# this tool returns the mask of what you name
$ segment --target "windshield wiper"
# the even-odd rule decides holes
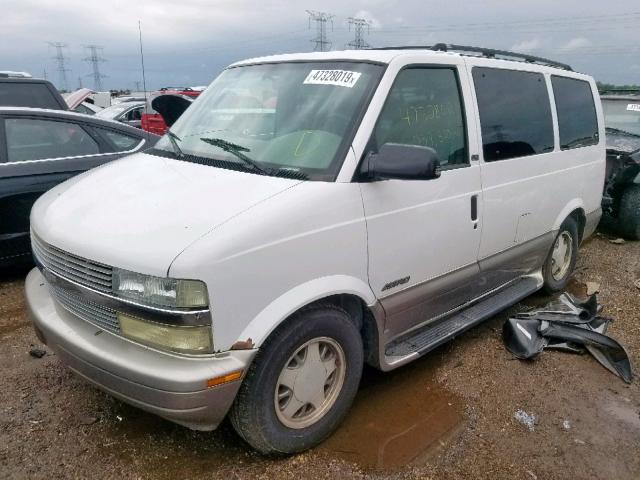
[[[182,140],[174,133],[169,129],[167,129],[166,132],[168,138],[171,144],[175,154],[177,158],[182,158],[185,156],[178,144],[179,143],[177,142]]]
[[[225,140],[220,138],[211,138],[201,137],[200,140],[206,143],[219,148],[224,151],[232,154],[244,162],[254,170],[264,175],[268,175],[268,172],[258,165],[256,162],[242,152],[250,152],[250,149],[234,143]]]
[[[624,130],[612,127],[605,127],[605,130],[615,133],[616,133],[633,136],[640,137],[640,134],[631,132]]]

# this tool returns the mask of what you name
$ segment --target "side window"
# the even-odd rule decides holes
[[[5,123],[8,157],[9,162],[88,155],[100,153],[98,145],[94,139],[79,125],[72,123],[26,118],[7,118]]]
[[[97,128],[108,140],[110,144],[114,147],[114,151],[117,152],[127,151],[132,149],[140,143],[142,139],[117,132],[105,129]]]
[[[465,123],[457,75],[454,68],[428,68],[408,68],[399,73],[390,91],[386,102],[377,123],[372,140],[376,149],[386,143],[395,143],[431,147],[437,152],[443,167],[468,164]]]
[[[474,67],[472,71],[480,117],[484,159],[489,162],[543,153],[554,150],[553,124],[547,87],[543,74],[511,70],[479,67]]]
[[[142,112],[142,107],[140,107],[135,109],[130,112],[130,120],[141,120]]]
[[[599,140],[598,126],[595,106],[590,84],[585,81],[559,76],[552,76],[552,82],[557,112],[559,128],[560,143],[562,150],[597,144]]]

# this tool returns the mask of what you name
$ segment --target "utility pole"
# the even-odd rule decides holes
[[[102,78],[106,78],[106,75],[101,74],[99,68],[99,64],[107,60],[98,54],[103,50],[104,47],[97,45],[84,45],[84,48],[89,50],[89,55],[82,60],[92,64],[92,73],[87,75],[93,77],[95,91],[103,91],[102,82]]]
[[[370,48],[370,44],[365,41],[363,36],[365,27],[368,35],[370,28],[371,22],[363,18],[360,18],[348,17],[349,31],[353,25],[355,33],[355,37],[352,41],[347,44],[347,47],[351,47],[354,49],[363,49]]]
[[[334,15],[322,12],[306,10],[309,16],[309,28],[311,28],[311,21],[316,22],[316,38],[310,41],[315,42],[314,51],[328,51],[331,47],[331,42],[327,39],[326,28],[328,22],[331,22],[331,27],[333,31],[333,21]]]
[[[53,58],[57,64],[57,69],[59,76],[59,89],[66,91],[68,90],[67,76],[66,74],[71,70],[66,67],[65,63],[67,60],[62,49],[67,48],[67,44],[59,42],[48,42],[48,44],[56,49],[56,54]]]

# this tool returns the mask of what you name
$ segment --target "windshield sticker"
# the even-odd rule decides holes
[[[627,110],[629,111],[633,111],[640,112],[640,104],[628,104],[627,106]]]
[[[332,85],[352,88],[361,76],[360,72],[337,70],[311,70],[303,83],[306,84],[317,84]]]

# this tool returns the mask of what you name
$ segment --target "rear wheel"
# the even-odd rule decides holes
[[[640,185],[634,184],[626,188],[622,194],[620,201],[618,217],[618,228],[621,234],[626,237],[633,240],[640,240]]]
[[[572,217],[568,217],[562,224],[543,267],[543,275],[544,279],[543,290],[550,294],[563,290],[566,286],[574,269],[577,258],[578,244],[578,231],[576,222]]]
[[[255,449],[266,454],[285,454],[299,452],[315,446],[333,432],[343,419],[352,403],[358,388],[363,365],[363,350],[361,336],[356,326],[345,310],[332,305],[325,305],[301,311],[271,335],[262,347],[248,371],[230,413],[230,420],[238,434]]]

